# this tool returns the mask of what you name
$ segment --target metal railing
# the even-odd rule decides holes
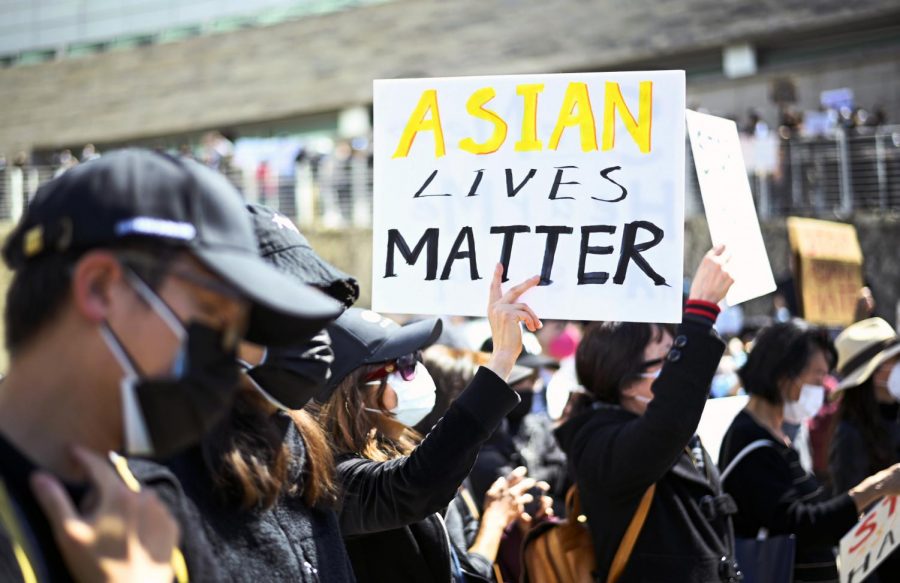
[[[867,135],[851,135],[841,133],[829,138],[783,140],[777,143],[777,164],[765,171],[754,171],[749,178],[760,218],[792,215],[830,217],[847,217],[857,211],[900,211],[900,126],[883,126]],[[364,152],[357,152],[348,158],[338,160],[333,156],[302,160],[295,165],[290,175],[232,169],[224,172],[248,200],[268,205],[295,219],[302,228],[322,228],[371,227],[372,211],[372,159]],[[55,170],[45,166],[21,168],[12,166],[0,170],[0,219],[17,220],[40,184],[53,177]],[[686,213],[690,215],[703,213],[693,162],[687,147]]]

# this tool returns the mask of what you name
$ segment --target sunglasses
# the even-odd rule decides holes
[[[369,382],[383,379],[395,372],[399,373],[402,379],[406,381],[411,381],[415,378],[417,364],[422,361],[422,355],[420,350],[400,357],[383,365],[366,376],[365,381]]]

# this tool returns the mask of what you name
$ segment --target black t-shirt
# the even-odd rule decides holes
[[[29,481],[31,474],[39,468],[0,433],[0,475],[11,502],[11,510],[25,539],[26,553],[39,581],[68,582],[73,580],[63,559],[56,545],[50,525],[32,492]],[[13,538],[4,526],[0,522],[0,582],[24,582],[22,572],[13,550]],[[87,491],[87,485],[63,484],[74,505],[79,505]]]

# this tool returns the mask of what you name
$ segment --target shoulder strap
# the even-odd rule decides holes
[[[26,551],[27,543],[25,535],[16,517],[12,502],[4,483],[0,479],[0,523],[9,536],[14,555],[25,583],[38,583],[38,577]]]
[[[655,492],[656,484],[652,484],[647,490],[643,496],[637,509],[629,525],[613,559],[607,579],[607,583],[616,583],[623,573],[632,552],[637,539],[642,529],[647,517]]]
[[[109,458],[120,477],[126,486],[134,492],[140,492],[141,488],[140,483],[131,471],[127,463],[127,459],[119,455],[114,452],[110,452]],[[175,579],[177,583],[189,583],[189,575],[185,559],[180,549],[176,547],[172,551],[171,565],[175,574]]]
[[[774,446],[774,444],[771,440],[763,438],[752,442],[743,448],[732,460],[720,475],[720,481],[723,483],[741,460],[757,449],[764,447]]]

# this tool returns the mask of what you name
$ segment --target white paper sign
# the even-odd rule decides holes
[[[737,414],[746,406],[749,400],[749,395],[736,396],[708,399],[696,432],[713,461],[718,461],[722,441]]]
[[[384,312],[484,316],[493,267],[503,258],[509,285],[540,274],[543,282],[523,297],[542,318],[680,322],[683,260],[684,111],[685,88],[683,71],[539,75],[374,81],[374,224],[373,309]]]
[[[861,521],[848,532],[840,541],[840,550],[839,567],[841,583],[859,583],[874,571],[878,565],[894,551],[900,541],[900,509],[897,496],[890,496],[885,498],[866,514]]]
[[[713,245],[725,244],[732,257],[729,268],[735,281],[726,298],[728,305],[734,305],[773,292],[776,286],[760,229],[747,175],[736,125],[733,121],[687,110],[687,125],[700,188]]]

